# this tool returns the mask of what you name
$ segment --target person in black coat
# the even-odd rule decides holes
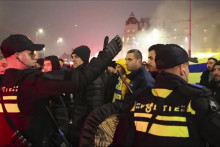
[[[214,65],[217,61],[217,59],[210,57],[212,58],[208,58],[207,66],[207,70],[202,73],[200,81],[200,85],[206,86],[207,87],[209,82],[213,79],[214,76],[213,75],[211,72],[212,69]]]
[[[78,146],[79,145],[79,141],[80,131],[83,125],[85,119],[92,110],[104,104],[104,84],[102,80],[101,76],[97,78],[90,84],[84,89],[81,89],[77,94],[73,95],[72,102],[69,107],[70,116],[72,120],[72,124],[70,130],[70,138],[69,136],[72,145],[74,146]],[[80,46],[76,48],[75,48],[72,53],[72,58],[74,70],[79,70],[77,71],[81,72],[85,69],[89,62],[90,53],[90,49],[86,46]],[[93,58],[91,61],[92,62]]]
[[[208,88],[212,90],[213,94],[213,96],[220,105],[220,61],[217,61],[213,67],[212,71],[214,76],[214,79],[208,84]]]
[[[45,121],[40,118],[45,117],[45,113],[37,113],[40,108],[37,104],[43,99],[47,99],[48,97],[60,95],[64,93],[78,93],[78,91],[82,90],[102,73],[107,67],[107,66],[121,49],[122,45],[121,39],[118,36],[111,40],[104,50],[99,53],[98,57],[88,64],[83,71],[74,70],[68,71],[52,71],[45,73],[42,72],[33,68],[35,57],[34,51],[38,51],[44,48],[44,44],[34,44],[27,36],[20,34],[17,34],[8,36],[1,44],[0,49],[8,64],[8,68],[5,72],[1,84],[1,90],[0,105],[4,108],[0,110],[0,146],[6,146],[10,143],[13,143],[13,137],[22,138],[16,135],[18,130],[24,139],[25,138],[31,142],[33,146],[44,146],[44,133],[43,128],[45,125]],[[10,117],[16,128],[12,127],[10,122],[9,124],[5,116],[5,109]],[[38,104],[44,108],[45,104]],[[8,103],[12,103],[9,105],[4,105]],[[4,99],[9,97],[11,99]]]

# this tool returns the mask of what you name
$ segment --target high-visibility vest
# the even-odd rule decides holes
[[[176,94],[173,94],[173,90],[156,88],[152,90],[146,94],[145,98],[139,99],[131,110],[134,116],[134,121],[136,132],[137,137],[135,142],[137,146],[143,146],[147,145],[152,146],[157,145],[155,146],[167,145],[172,145],[176,146],[176,143],[184,143],[180,145],[201,145],[199,138],[197,143],[192,138],[191,134],[197,134],[195,133],[191,133],[197,129],[194,127],[195,123],[193,124],[189,122],[189,118],[192,118],[196,112],[192,109],[191,104],[191,98],[185,98]],[[160,101],[163,103],[158,103]],[[191,130],[188,128],[193,128]],[[193,138],[196,140],[198,139]]]
[[[0,97],[1,95],[0,106],[0,146],[6,146],[6,145],[10,139],[11,136],[13,135],[14,131],[8,123],[6,119],[4,113],[3,108],[2,106],[4,105],[9,117],[10,117],[13,122],[15,125],[19,130],[20,131],[22,131],[28,127],[30,123],[28,122],[30,122],[29,118],[21,113],[19,108],[18,97],[17,98],[18,92],[18,86],[15,86],[11,87],[2,87]]]

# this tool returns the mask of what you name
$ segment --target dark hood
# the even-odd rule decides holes
[[[46,60],[50,60],[52,65],[52,71],[56,70],[60,70],[61,69],[58,57],[56,56],[52,56],[54,55],[45,57]]]

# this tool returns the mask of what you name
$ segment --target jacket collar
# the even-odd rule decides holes
[[[156,78],[156,81],[155,88],[159,88],[174,89],[182,85],[184,85],[188,83],[185,80],[178,76],[174,74],[166,72],[162,72],[158,74]]]
[[[135,78],[139,73],[143,71],[142,67],[144,66],[142,66],[135,71],[133,71],[129,74],[128,75],[127,77],[131,80]]]

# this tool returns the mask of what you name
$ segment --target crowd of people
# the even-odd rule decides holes
[[[122,48],[122,43],[121,39],[118,35],[109,42],[108,36],[104,40],[103,50],[99,54],[97,58],[92,58],[89,62],[90,54],[90,48],[84,44],[73,49],[71,56],[73,64],[73,68],[68,68],[62,59],[52,55],[42,58],[36,59],[35,51],[39,51],[44,48],[44,44],[34,44],[26,35],[17,34],[8,36],[1,44],[0,69],[1,90],[0,95],[0,146],[85,146],[84,142],[87,138],[83,138],[84,132],[91,133],[90,131],[84,131],[87,120],[90,116],[90,113],[106,105],[124,104],[123,115],[114,129],[115,133],[111,141],[111,146],[220,146],[220,141],[218,138],[220,130],[220,86],[220,61],[214,58],[209,58],[207,64],[207,70],[202,74],[200,85],[193,85],[188,83],[189,73],[189,62],[197,62],[196,58],[189,58],[185,50],[176,44],[154,44],[148,48],[148,61],[144,63],[142,57],[142,53],[137,49],[130,49],[127,53],[125,57],[113,62],[113,59]],[[85,145],[88,146],[95,146],[95,142]],[[96,129],[95,124],[92,129]],[[108,107],[111,109],[116,107]]]

